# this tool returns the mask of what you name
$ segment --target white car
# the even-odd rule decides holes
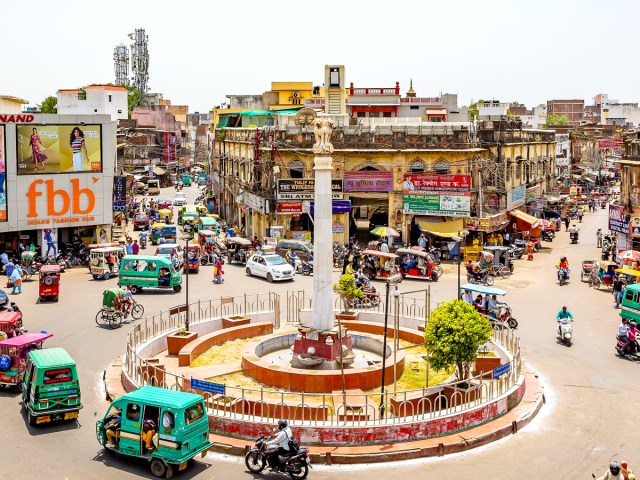
[[[176,206],[182,206],[187,204],[187,198],[185,193],[179,192],[175,194],[173,201],[173,205]]]
[[[295,270],[286,262],[284,258],[276,254],[255,254],[247,261],[246,268],[246,274],[250,276],[254,275],[266,278],[268,282],[287,280],[293,280],[295,277]]]
[[[182,246],[178,244],[172,243],[165,243],[159,245],[156,250],[155,255],[163,257],[170,259],[177,255],[178,261],[178,265],[180,269],[184,265],[184,252]]]

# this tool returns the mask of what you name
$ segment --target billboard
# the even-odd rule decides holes
[[[613,205],[609,204],[608,226],[609,230],[615,232],[621,233],[627,235],[630,231],[630,219],[626,215],[624,206],[620,205]]]
[[[86,172],[102,172],[102,126],[98,124],[90,125],[31,125],[16,125],[17,161],[17,175],[52,174]]]
[[[6,193],[6,158],[5,153],[6,149],[5,140],[5,129],[4,125],[0,125],[0,221],[7,221]]]
[[[425,192],[423,193],[403,194],[403,214],[442,216],[467,217],[470,216],[470,202],[471,198],[469,192],[458,192],[454,193],[446,192]]]
[[[306,179],[279,179],[277,182],[277,200],[310,200],[314,199],[315,193],[315,179],[310,178]],[[343,183],[342,179],[332,179],[332,199],[343,199]]]
[[[411,193],[428,191],[431,192],[435,191],[458,192],[468,192],[471,188],[471,175],[419,174],[404,174],[403,189],[403,193],[407,194]]]
[[[512,189],[507,192],[507,210],[512,210],[522,205],[525,203],[526,188],[525,184],[520,186]]]

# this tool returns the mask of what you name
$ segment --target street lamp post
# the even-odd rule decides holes
[[[457,269],[457,298],[460,299],[461,297],[460,289],[461,283],[461,254],[460,247],[462,238],[460,232],[458,232],[458,235],[451,238],[457,243],[458,256]]]
[[[384,415],[385,371],[386,365],[386,354],[388,331],[389,304],[390,298],[390,287],[396,285],[402,279],[401,275],[397,274],[387,279],[386,284],[384,328],[383,336],[382,365],[381,385],[380,414],[382,418]]]
[[[189,321],[190,317],[189,306],[189,242],[193,236],[192,228],[190,224],[185,224],[182,231],[186,234],[182,238],[186,243],[186,247],[184,255],[185,262],[186,268],[185,267],[186,283],[186,293],[185,312],[186,316],[185,325],[186,330],[189,331]]]

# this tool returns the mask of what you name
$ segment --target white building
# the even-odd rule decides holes
[[[28,101],[17,97],[6,95],[0,95],[0,113],[9,114],[17,114],[21,113],[23,104],[28,104]]]
[[[519,115],[524,127],[535,129],[541,129],[546,122],[547,114],[547,108],[545,104],[541,104],[536,107],[533,107],[532,111],[527,110],[527,114],[523,115]]]
[[[84,91],[79,89],[60,89],[57,93],[57,113],[63,115],[110,115],[112,120],[128,119],[128,92],[125,87],[109,85],[91,85],[84,88]]]

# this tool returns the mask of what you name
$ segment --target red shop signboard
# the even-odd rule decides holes
[[[434,191],[463,192],[470,191],[471,187],[471,175],[453,175],[431,174],[404,174],[403,193],[412,193],[424,191]]]
[[[300,214],[302,211],[302,202],[278,202],[276,212],[278,214]]]

